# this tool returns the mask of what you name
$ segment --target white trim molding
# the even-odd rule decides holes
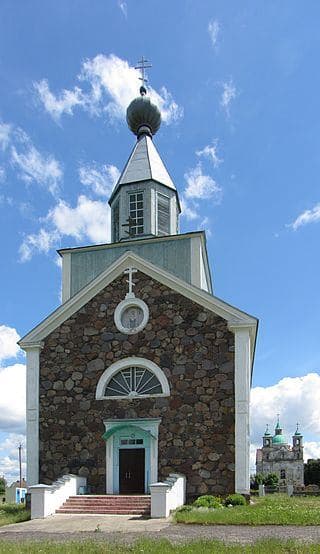
[[[235,336],[235,492],[248,495],[250,494],[250,428],[249,424],[250,408],[251,357],[251,345],[250,334],[251,326],[232,324],[228,326]]]
[[[170,389],[168,381],[164,373],[159,366],[158,366],[153,362],[147,359],[138,357],[127,357],[116,362],[110,365],[101,376],[97,385],[96,392],[96,400],[115,399],[119,400],[123,399],[127,401],[130,396],[105,396],[105,390],[108,383],[117,372],[132,367],[140,367],[148,370],[154,374],[160,382],[163,392],[155,395],[150,394],[133,396],[132,398],[158,397],[170,396]]]
[[[115,310],[114,314],[114,318],[115,324],[117,328],[121,333],[126,334],[135,334],[139,332],[144,329],[148,322],[149,318],[149,310],[147,304],[142,300],[134,296],[130,297],[127,293],[127,297],[118,304]],[[137,327],[131,328],[127,328],[123,326],[122,321],[122,316],[125,310],[130,308],[137,308],[141,310],[143,315],[141,323]]]
[[[26,353],[26,422],[27,444],[27,480],[28,486],[39,484],[39,381],[40,359],[40,352],[43,346],[41,343],[25,347]]]
[[[254,344],[257,327],[257,319],[234,307],[214,296],[180,279],[176,276],[165,270],[151,263],[130,251],[129,251],[124,254],[82,289],[63,304],[20,340],[19,344],[22,348],[33,342],[42,340],[101,291],[118,277],[130,266],[134,267],[149,276],[149,277],[186,297],[190,300],[207,309],[231,323],[250,325],[252,329],[252,339]],[[252,345],[251,351],[253,363],[253,355],[254,349]]]
[[[120,419],[104,420],[105,429],[107,433],[113,428],[116,432],[118,428],[121,428],[125,425],[137,427],[137,428],[150,433],[150,483],[154,483],[157,482],[158,476],[158,434],[159,426],[161,422],[161,418],[153,418],[143,419],[137,418],[139,419]],[[114,494],[114,445],[113,434],[106,441],[106,494]]]
[[[66,302],[70,297],[71,295],[71,253],[68,252],[63,254],[62,259],[62,303]]]

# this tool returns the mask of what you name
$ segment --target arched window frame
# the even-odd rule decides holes
[[[170,389],[168,381],[164,373],[159,366],[158,366],[153,362],[144,358],[134,357],[129,357],[117,361],[107,368],[101,376],[97,385],[96,392],[96,400],[103,400],[107,399],[118,400],[126,400],[131,399],[130,396],[106,396],[105,392],[107,385],[114,375],[120,371],[132,367],[140,367],[148,370],[154,374],[160,382],[163,393],[154,394],[138,395],[133,398],[135,399],[148,398],[152,397],[156,398],[170,396]]]

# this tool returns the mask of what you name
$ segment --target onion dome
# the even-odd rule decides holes
[[[157,106],[151,102],[150,98],[146,94],[146,90],[144,86],[140,86],[140,97],[138,97],[131,102],[127,109],[126,117],[129,128],[138,138],[142,135],[148,135],[152,137],[159,129],[161,124],[161,115]]]
[[[301,434],[299,430],[299,423],[297,423],[297,427],[295,432],[295,436],[301,436]]]
[[[271,436],[270,432],[269,431],[269,426],[267,423],[266,428],[264,435],[265,437],[267,436]]]

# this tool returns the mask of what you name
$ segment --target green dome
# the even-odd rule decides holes
[[[272,444],[287,444],[285,437],[281,434],[276,434],[278,435],[273,436],[272,440]]]
[[[150,98],[144,94],[145,89],[141,86],[141,96],[133,100],[128,107],[126,117],[128,125],[132,132],[138,136],[142,133],[149,132],[152,136],[157,132],[161,124],[161,115],[157,106],[150,101]]]

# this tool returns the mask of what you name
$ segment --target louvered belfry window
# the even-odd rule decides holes
[[[152,372],[147,369],[138,367],[129,367],[129,368],[121,370],[112,377],[106,386],[105,392],[105,396],[110,397],[121,397],[126,396],[130,397],[149,396],[157,395],[163,392],[162,387],[157,377]]]
[[[166,235],[170,234],[170,198],[160,193],[158,193],[157,198],[157,210],[158,232],[159,235]]]

